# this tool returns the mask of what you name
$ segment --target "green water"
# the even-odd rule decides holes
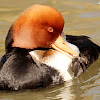
[[[100,0],[28,0],[0,0],[0,57],[5,53],[4,48],[4,44],[5,38],[9,29],[9,28],[14,21],[19,15],[22,11],[31,5],[38,3],[39,4],[43,4],[51,6],[55,8],[61,12],[64,17],[65,21],[64,33],[66,34],[77,35],[85,35],[90,36],[92,41],[93,41],[97,44],[100,45],[100,4]],[[64,84],[65,85],[60,85],[43,89],[37,90],[18,91],[16,92],[4,91],[0,91],[0,100],[5,100],[3,99],[10,100],[100,100],[100,56],[99,59],[93,64],[91,66],[86,73],[85,73],[78,78]]]

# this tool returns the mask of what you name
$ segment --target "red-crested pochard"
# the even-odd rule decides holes
[[[46,87],[50,85],[61,84],[68,80],[72,79],[73,76],[77,77],[78,76],[86,70],[90,64],[94,62],[98,57],[100,51],[100,47],[95,44],[91,41],[85,36],[74,36],[68,35],[64,36],[63,33],[64,21],[63,17],[60,12],[59,12],[55,9],[49,6],[43,5],[33,5],[24,11],[16,20],[12,25],[10,29],[6,38],[5,44],[5,48],[6,54],[1,58],[0,63],[0,89],[8,89],[12,90],[27,89],[31,89],[43,87]]]

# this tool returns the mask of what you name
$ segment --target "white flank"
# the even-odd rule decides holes
[[[72,59],[61,53],[56,51],[54,54],[45,58],[46,60],[44,62],[40,62],[43,63],[57,70],[64,80],[64,81],[68,81],[68,80],[72,79],[72,78],[68,72],[68,70],[67,72],[70,62],[71,64]],[[37,50],[33,51],[29,52],[29,53],[36,62],[36,59],[38,63],[40,59],[36,52],[35,51]]]
[[[68,56],[61,54],[63,53],[57,52],[55,54],[47,58],[47,59],[44,63],[59,71],[60,74],[64,80],[64,81],[68,81],[68,80],[72,79],[72,78],[68,72],[69,71],[67,71],[70,64],[72,60],[71,58],[67,57]]]

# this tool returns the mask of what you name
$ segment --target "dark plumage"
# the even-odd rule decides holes
[[[73,69],[70,69],[74,72],[74,76],[76,76],[76,77],[80,75],[82,73],[87,70],[87,69],[93,62],[97,60],[100,52],[100,46],[97,45],[90,40],[89,37],[85,36],[78,36],[66,35],[66,40],[71,43],[75,45],[79,48],[80,52],[80,57],[84,58],[79,60],[78,58],[74,58],[71,65],[72,67],[71,68]]]
[[[54,69],[46,65],[41,63],[40,65],[37,65],[29,54],[27,49],[14,48],[12,52],[8,54],[5,54],[0,62],[1,67],[0,74],[0,89],[9,89],[13,90],[24,89],[30,89],[44,87],[55,84],[59,84],[63,82],[61,77],[59,76],[59,72],[58,72]],[[55,80],[51,79],[53,78],[57,79]],[[2,61],[5,60],[7,61]]]
[[[88,61],[87,67],[91,65],[96,59],[97,61],[100,51],[100,46],[97,45],[90,40],[89,37],[85,36],[78,36],[66,35],[66,40],[71,43],[75,45],[79,48],[80,52],[80,56],[84,58],[84,57],[88,60],[87,63]]]

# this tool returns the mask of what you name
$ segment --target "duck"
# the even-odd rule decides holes
[[[50,7],[51,6],[35,4],[30,7],[23,12],[15,21],[10,28],[6,37],[5,44],[5,52],[6,52],[3,56],[0,61],[0,90],[14,90],[33,89],[42,88],[58,84],[63,84],[63,83],[81,75],[81,73],[85,72],[90,65],[95,61],[97,60],[100,52],[100,47],[94,43],[86,36],[80,36],[64,35],[63,31],[64,23],[64,19],[61,13],[54,8]]]

